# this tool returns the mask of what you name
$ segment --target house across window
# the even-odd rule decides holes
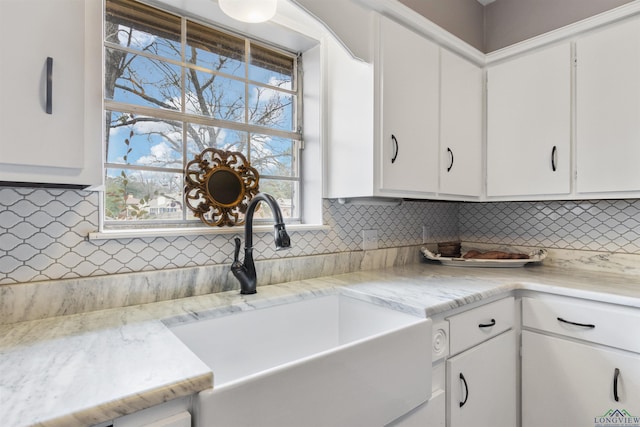
[[[209,147],[241,152],[260,173],[260,190],[277,198],[285,216],[292,222],[300,219],[300,188],[299,151],[301,144],[299,117],[298,59],[296,55],[131,0],[107,0],[105,19],[105,104],[106,189],[104,195],[104,222],[107,227],[126,226],[200,224],[183,204],[184,168],[193,157]],[[268,209],[259,209],[268,217]]]

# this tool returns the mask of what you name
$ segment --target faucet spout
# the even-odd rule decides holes
[[[257,277],[253,255],[253,218],[255,210],[259,202],[264,201],[269,205],[274,216],[274,235],[275,245],[277,250],[288,248],[290,247],[290,238],[287,233],[281,211],[275,199],[270,195],[266,193],[258,193],[249,203],[245,217],[245,238],[244,259],[243,263],[239,261],[239,254],[241,243],[240,239],[236,237],[234,240],[235,244],[234,260],[231,266],[231,271],[241,284],[241,294],[252,294],[256,293]]]

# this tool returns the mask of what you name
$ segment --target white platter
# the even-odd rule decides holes
[[[443,265],[459,267],[477,267],[508,268],[521,267],[529,263],[537,263],[542,261],[546,258],[547,252],[545,249],[537,249],[529,254],[529,259],[480,259],[456,257],[457,258],[447,257],[443,257],[439,254],[435,254],[425,248],[421,248],[421,252],[427,259],[441,262]]]

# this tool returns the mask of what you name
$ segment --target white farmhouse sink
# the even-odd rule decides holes
[[[214,374],[214,388],[200,393],[195,406],[196,426],[258,426],[262,427],[311,426],[382,426],[428,400],[431,395],[431,321],[340,295],[332,295],[175,326],[170,329],[198,356],[211,368]]]

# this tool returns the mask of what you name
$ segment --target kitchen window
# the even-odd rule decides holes
[[[105,188],[103,206],[105,228],[136,228],[167,226],[196,226],[200,223],[185,206],[183,196],[183,168],[197,154],[209,147],[241,152],[260,173],[260,190],[271,194],[277,199],[288,222],[299,222],[301,185],[299,152],[301,145],[299,65],[298,55],[180,16],[130,0],[106,0],[104,45],[105,53]],[[270,215],[267,209],[259,209],[267,219]]]

